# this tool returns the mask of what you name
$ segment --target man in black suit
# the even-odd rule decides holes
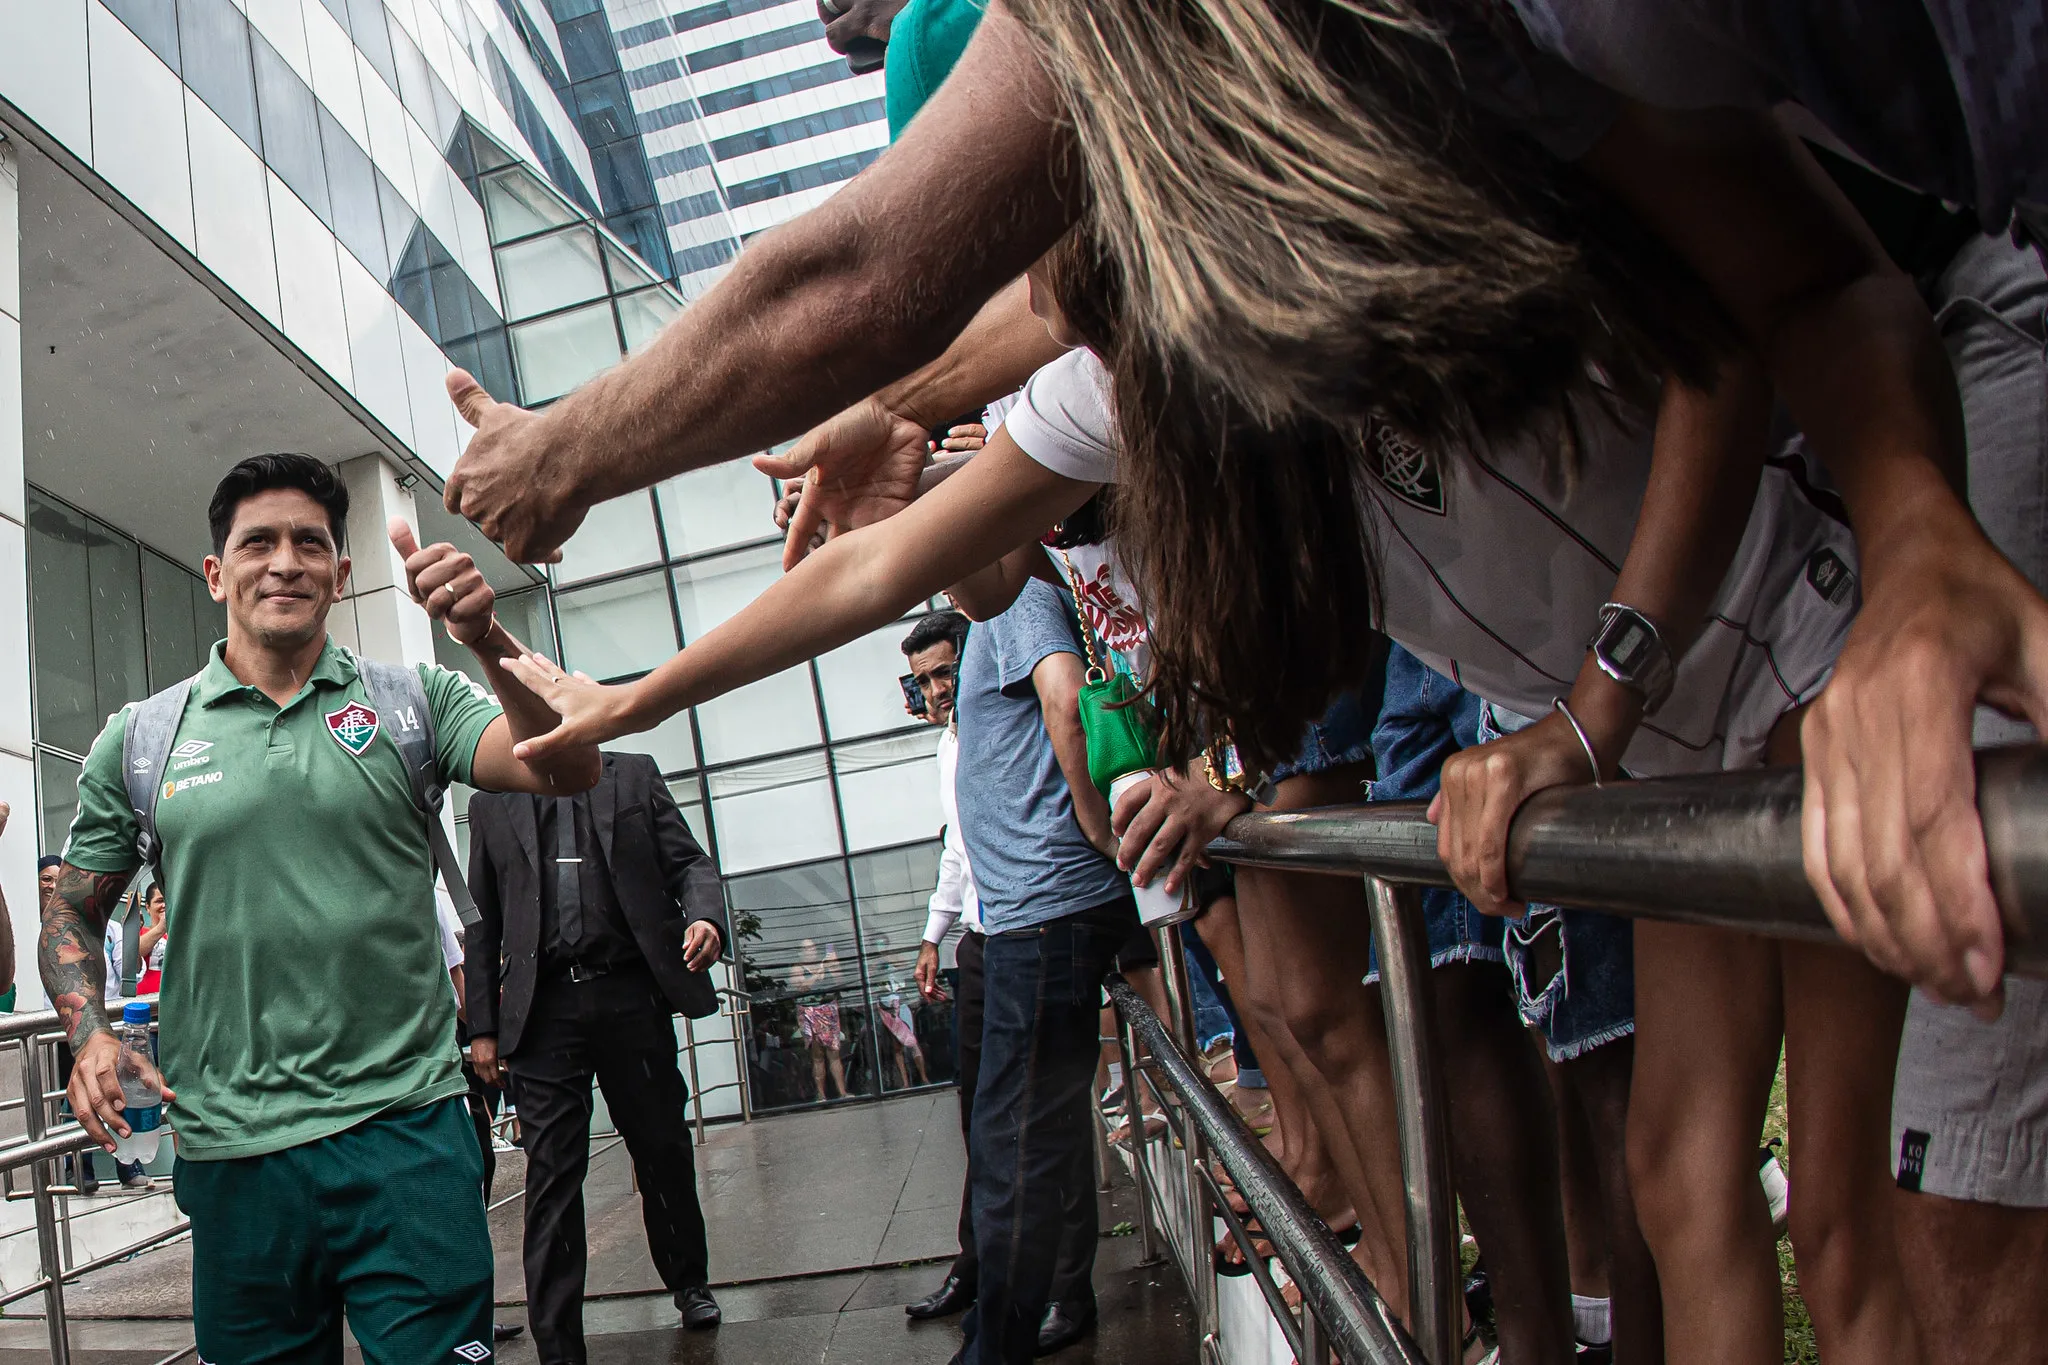
[[[605,753],[597,786],[579,796],[478,795],[469,805],[471,888],[481,920],[467,931],[467,993],[474,1068],[487,1080],[498,1081],[508,1069],[522,1124],[527,1159],[524,1264],[531,1326],[543,1365],[585,1365],[581,1310],[586,1264],[583,1183],[587,1169],[593,1074],[634,1162],[652,1259],[690,1328],[716,1327],[721,1311],[708,1290],[708,1254],[671,1013],[703,1018],[718,1010],[707,971],[728,941],[724,897],[715,866],[691,835],[653,760],[642,755]]]

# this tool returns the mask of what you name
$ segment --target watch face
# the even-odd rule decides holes
[[[1654,639],[1639,620],[1624,616],[1618,617],[1615,624],[1619,627],[1607,644],[1608,657],[1617,668],[1627,674],[1635,674],[1646,660]]]

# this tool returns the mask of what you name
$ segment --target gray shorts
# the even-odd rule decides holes
[[[2027,1208],[2048,1207],[2048,983],[2007,978],[2007,1007],[1998,1022],[1983,1025],[1966,1010],[1936,1004],[1916,992],[1909,1007],[1897,1072],[1891,1124],[1898,1185],[1957,1199]],[[1965,247],[1933,285],[1930,300],[1959,381],[1968,433],[1971,504],[1989,536],[2038,588],[2048,587],[2048,279],[2038,255],[1994,234]],[[1980,709],[1974,739],[1980,745],[2031,740],[2032,729]]]

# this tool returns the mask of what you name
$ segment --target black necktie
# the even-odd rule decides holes
[[[556,893],[559,943],[565,949],[573,952],[583,936],[582,907],[580,897],[580,860],[575,822],[576,802],[572,797],[556,797],[555,801],[556,835]]]

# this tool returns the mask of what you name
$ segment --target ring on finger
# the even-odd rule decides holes
[[[441,590],[446,591],[453,600],[460,600],[460,594],[452,582],[443,585]]]

